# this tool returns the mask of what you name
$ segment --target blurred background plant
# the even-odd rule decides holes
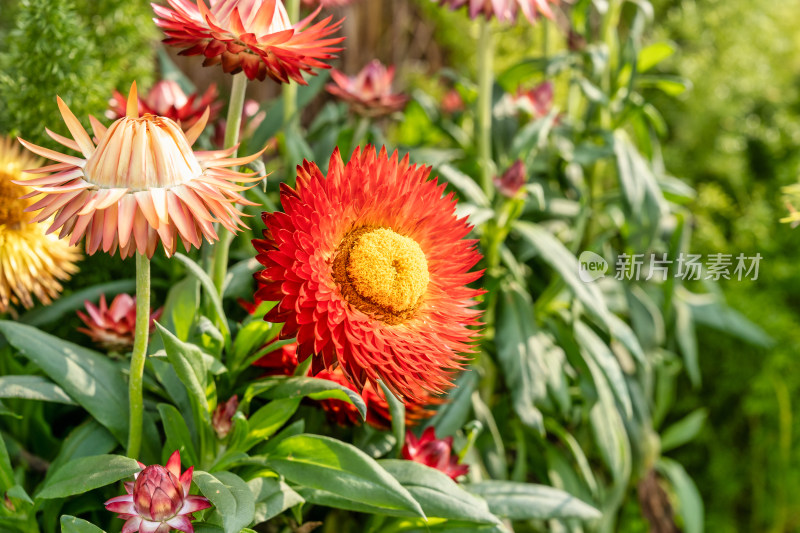
[[[262,111],[245,136],[242,154],[271,145],[266,169],[274,171],[266,190],[250,191],[271,210],[277,203],[277,183],[293,180],[292,166],[308,157],[324,167],[335,145],[346,154],[365,141],[405,148],[459,192],[463,214],[470,214],[487,260],[487,337],[473,373],[464,374],[452,399],[431,422],[440,437],[455,436],[456,449],[467,449],[473,482],[485,478],[532,481],[560,487],[605,511],[601,523],[517,521],[515,531],[702,531],[795,531],[800,519],[797,425],[792,406],[800,391],[794,355],[800,341],[797,325],[798,255],[792,228],[777,221],[788,213],[779,188],[797,182],[800,132],[798,1],[742,0],[585,0],[563,3],[555,22],[492,26],[496,42],[492,146],[499,193],[493,199],[470,179],[478,174],[474,137],[479,23],[427,0],[364,0],[331,10],[345,21],[346,46],[336,67],[353,77],[374,58],[397,68],[393,90],[411,97],[404,109],[383,117],[352,118],[347,104],[325,94],[326,71],[298,90],[303,132],[285,134],[280,94],[274,84],[249,84],[248,93]],[[188,94],[216,83],[224,97],[230,90],[230,78],[160,46],[148,2],[72,0],[5,0],[0,29],[0,103],[0,133],[24,134],[34,142],[48,144],[41,124],[58,124],[55,94],[62,96],[82,121],[90,113],[101,119],[114,89],[123,90],[136,78],[143,92],[157,78],[175,79]],[[725,253],[763,256],[758,280],[698,283],[613,281],[587,286],[576,278],[578,254],[591,249],[613,264],[618,253]],[[131,265],[88,257],[57,311],[37,310],[22,319],[79,343],[78,320],[70,311],[106,292],[130,290]],[[35,422],[3,421],[11,452],[34,477],[57,448],[59,432],[81,420],[73,413],[54,428],[49,424],[67,408],[8,402]],[[155,306],[198,290],[179,264],[156,259]],[[225,310],[237,317],[235,297],[251,294],[248,262],[254,230],[236,239],[231,255],[240,265],[226,295]],[[317,411],[302,407],[308,428],[323,428],[345,441],[354,437],[341,427],[327,427]],[[326,528],[353,526],[358,520],[337,512],[328,516]],[[353,439],[361,444],[377,442],[373,430],[361,427]],[[42,523],[54,528],[57,512],[49,508]],[[80,500],[68,508],[76,514],[93,506]],[[10,374],[32,371],[9,363]],[[99,524],[108,518],[91,509]]]

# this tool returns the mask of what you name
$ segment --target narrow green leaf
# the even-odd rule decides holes
[[[282,398],[273,400],[255,412],[248,420],[249,432],[240,451],[246,451],[261,442],[266,440],[276,432],[292,417],[299,405],[301,400],[298,398]]]
[[[106,533],[102,529],[82,519],[67,515],[62,515],[60,520],[61,528],[61,533]]]
[[[204,496],[208,498],[222,517],[223,524],[225,533],[239,533],[241,529],[250,525],[255,517],[255,499],[248,485],[238,476],[229,472],[219,472],[212,474],[202,471],[195,471],[193,479]]]
[[[342,400],[355,406],[358,410],[363,420],[366,419],[366,405],[362,397],[356,392],[341,384],[328,380],[318,378],[299,376],[292,377],[274,377],[256,382],[248,388],[245,394],[245,401],[250,402],[255,396],[261,396],[272,399],[283,398],[297,398],[308,397],[315,400],[332,399]]]
[[[706,410],[701,408],[694,411],[689,414],[684,418],[670,426],[662,432],[661,445],[661,453],[669,451],[685,444],[692,440],[700,433],[707,418],[708,414]]]
[[[180,253],[176,253],[173,257],[182,263],[189,271],[194,276],[198,279],[201,285],[208,296],[214,308],[218,320],[217,324],[226,340],[230,341],[230,329],[229,329],[221,298],[213,282],[206,272],[190,258]]]
[[[10,458],[1,432],[0,434],[0,494],[4,493],[10,489],[16,483],[10,462]]]
[[[642,48],[639,52],[637,62],[637,67],[640,72],[646,72],[674,54],[675,50],[675,46],[671,43],[667,42],[657,42]]]
[[[432,518],[436,517],[477,523],[496,524],[501,522],[490,512],[486,501],[473,495],[465,490],[444,473],[416,462],[412,461],[390,459],[379,461],[380,465],[403,485],[420,504],[427,517]]]
[[[111,431],[120,442],[125,442],[127,438],[128,405],[127,398],[127,385],[122,377],[119,367],[104,355],[65,341],[24,324],[7,321],[0,321],[0,331],[8,342],[39,367],[73,399],[84,408],[99,422]]]
[[[391,417],[392,434],[394,435],[398,453],[405,441],[405,431],[406,427],[405,412],[405,404],[400,400],[391,392],[383,381],[379,381],[380,386],[388,404]]]
[[[683,358],[687,373],[692,384],[696,388],[700,387],[702,379],[699,363],[699,358],[697,340],[692,313],[689,307],[679,299],[674,300],[675,320],[675,336]]]
[[[545,519],[561,519],[572,518],[584,520],[593,520],[601,518],[601,513],[590,505],[561,490],[546,486],[533,484],[491,480],[464,486],[467,490],[484,498],[487,502],[490,510],[496,515],[514,520]]]
[[[167,356],[172,366],[189,393],[190,397],[200,408],[204,419],[210,420],[208,398],[206,394],[207,373],[202,352],[198,347],[192,344],[183,342],[156,321],[156,326],[163,342]]]
[[[587,325],[581,321],[576,321],[575,326],[575,339],[602,370],[606,376],[613,392],[623,409],[625,416],[630,419],[633,414],[633,407],[622,370],[617,360],[611,350],[599,336]]]
[[[673,488],[678,500],[677,511],[683,522],[683,532],[688,533],[704,533],[704,509],[702,497],[695,484],[682,465],[668,458],[661,457],[656,464],[656,469],[668,479]]]
[[[76,459],[69,462],[47,481],[41,491],[35,495],[35,499],[48,499],[65,497],[84,493],[97,488],[105,486],[130,476],[142,470],[136,460],[127,457],[115,455],[99,455]]]
[[[284,482],[275,478],[267,478],[261,477],[249,481],[248,485],[256,500],[254,524],[259,524],[268,520],[278,515],[288,509],[306,501],[295,491]]]
[[[15,398],[53,402],[71,405],[75,405],[75,402],[57,385],[45,378],[40,376],[24,375],[0,376],[0,398]]]
[[[360,450],[349,444],[328,437],[304,434],[285,439],[268,455],[268,464],[289,480],[300,485],[333,493],[352,501],[391,510],[402,510],[414,512],[419,516],[425,516],[419,504],[404,487],[375,461]]]
[[[175,407],[169,404],[160,403],[157,407],[160,415],[166,436],[166,448],[170,450],[179,450],[184,464],[193,465],[199,464],[199,460],[195,448],[189,429],[183,416]]]
[[[430,418],[425,427],[435,427],[437,435],[441,438],[454,435],[466,423],[472,408],[471,396],[477,386],[478,380],[477,372],[467,371],[457,378],[455,386],[451,390],[447,397],[447,402],[438,407],[434,416]]]
[[[72,430],[63,442],[57,456],[51,463],[45,477],[46,483],[64,465],[73,460],[79,458],[107,454],[116,449],[117,443],[110,431],[91,419]]]

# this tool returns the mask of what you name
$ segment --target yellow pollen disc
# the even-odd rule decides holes
[[[333,264],[334,277],[340,286],[346,299],[357,308],[388,323],[396,324],[407,320],[418,306],[428,286],[429,274],[425,255],[418,243],[410,238],[399,234],[387,228],[363,227],[350,233],[339,246],[339,252]]]
[[[30,192],[24,187],[11,182],[12,179],[18,179],[18,176],[8,174],[0,170],[0,225],[14,226],[27,221],[30,215],[23,211],[29,204],[29,200],[21,200],[20,197]]]

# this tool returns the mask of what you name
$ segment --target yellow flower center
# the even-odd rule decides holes
[[[401,235],[387,228],[377,227],[362,227],[348,234],[339,246],[333,264],[333,276],[347,301],[364,312],[387,323],[398,324],[408,320],[420,304],[429,283],[429,273],[425,255],[418,243],[409,237]]]
[[[23,211],[29,204],[29,200],[21,200],[20,197],[27,194],[28,190],[24,187],[11,182],[12,179],[18,179],[18,173],[11,174],[7,173],[0,169],[0,225],[15,227],[22,223],[27,222],[30,215]]]

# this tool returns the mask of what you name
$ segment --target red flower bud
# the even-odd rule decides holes
[[[524,186],[527,181],[527,170],[524,163],[520,160],[516,160],[514,164],[505,171],[501,177],[494,178],[494,183],[501,194],[510,198],[516,196],[519,190]]]
[[[239,404],[238,396],[234,395],[225,403],[217,405],[212,418],[212,423],[215,430],[220,439],[226,438],[232,427],[232,418],[236,412]]]

